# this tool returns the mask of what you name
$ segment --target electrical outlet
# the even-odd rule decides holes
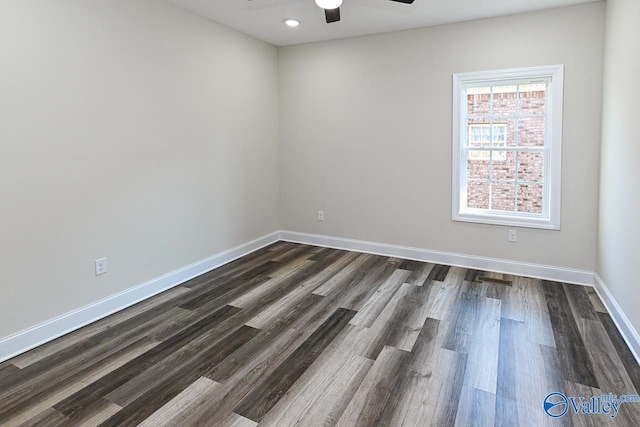
[[[96,276],[102,275],[107,273],[107,260],[106,258],[103,258],[95,260],[95,272]]]
[[[324,211],[320,210],[319,210],[317,215],[318,221],[324,221]]]
[[[508,241],[511,242],[517,242],[517,230],[510,229],[509,231],[508,229]]]

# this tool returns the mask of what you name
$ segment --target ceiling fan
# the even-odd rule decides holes
[[[320,8],[324,9],[327,24],[335,22],[340,21],[340,7],[344,0],[315,0],[315,2]],[[408,4],[412,4],[415,0],[389,0],[391,1]]]

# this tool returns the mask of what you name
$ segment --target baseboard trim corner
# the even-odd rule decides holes
[[[594,284],[593,272],[573,269],[498,259],[432,250],[394,245],[329,236],[311,234],[289,231],[281,231],[280,236],[281,240],[293,242],[353,251],[408,259],[462,267],[510,274],[561,282],[590,286]]]
[[[280,240],[280,232],[277,231],[269,234],[176,270],[81,308],[77,309],[35,326],[0,339],[0,362],[4,361],[110,315],[151,297],[181,284],[191,279]]]
[[[612,318],[624,340],[638,363],[640,365],[640,336],[631,323],[613,296],[604,282],[597,273],[594,273],[595,282],[594,287]]]

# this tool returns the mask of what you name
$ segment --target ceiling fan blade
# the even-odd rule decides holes
[[[389,0],[391,1],[403,3],[407,4],[411,4],[415,1],[413,0]]]
[[[335,8],[337,9],[324,9],[326,21],[327,24],[335,22],[340,21],[340,8]]]

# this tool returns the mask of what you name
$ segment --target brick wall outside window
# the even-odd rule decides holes
[[[511,181],[503,183],[476,182],[467,181],[467,207],[488,209],[490,196],[489,185],[493,186],[491,193],[491,208],[495,210],[515,211],[516,190],[518,191],[518,212],[542,213],[544,157],[542,153],[507,152],[505,160],[493,160],[492,179]],[[503,118],[499,116],[516,115],[516,92],[493,93],[494,104],[493,108],[494,124],[503,124],[507,125],[506,146],[515,147],[517,133],[519,146],[544,146],[545,117],[521,118]],[[519,114],[545,114],[545,91],[530,91],[519,93]],[[467,97],[468,116],[488,116],[490,112],[490,94],[474,94]],[[490,179],[490,162],[486,160],[469,160],[467,167],[468,178]],[[469,119],[467,123],[489,124],[489,119]],[[518,164],[518,181],[534,182],[539,184],[520,184],[516,187],[516,160]]]

